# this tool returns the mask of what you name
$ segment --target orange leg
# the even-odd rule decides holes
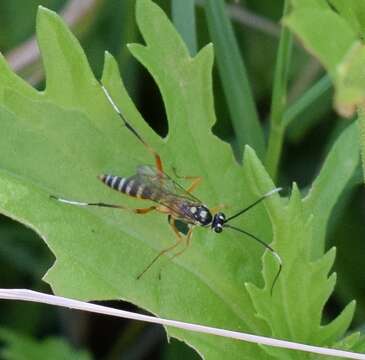
[[[181,250],[173,255],[170,259],[170,261],[171,261],[178,256],[179,256],[186,251],[190,244],[193,228],[190,228],[187,235],[186,236],[182,238],[175,225],[172,225],[175,233],[181,238],[185,240],[185,245],[182,250]],[[161,268],[160,272],[159,277],[160,280],[161,276]]]
[[[184,239],[180,234],[178,231],[178,230],[175,225],[175,221],[173,220],[169,221],[169,222],[174,232],[178,239],[176,243],[169,247],[159,252],[156,256],[148,265],[137,277],[137,279],[140,279],[151,267],[161,256],[172,250],[178,246]]]
[[[163,168],[162,161],[160,156],[151,146],[144,142],[144,144],[148,151],[154,156],[155,160],[155,165],[159,172],[162,173],[163,173]]]
[[[181,179],[188,180],[192,180],[192,182],[188,189],[186,189],[187,192],[192,193],[199,185],[202,181],[203,180],[201,176],[179,176],[176,171],[176,169],[174,166],[172,169],[176,178]]]
[[[173,255],[170,259],[171,260],[172,260],[178,256],[179,256],[186,251],[190,244],[190,242],[192,234],[193,228],[191,227],[188,232],[185,238],[184,238],[186,242],[185,241],[185,245],[183,249]]]
[[[214,214],[221,210],[222,209],[226,207],[225,205],[221,204],[219,205],[214,207],[209,210]]]
[[[186,191],[190,193],[191,193],[198,187],[202,180],[202,177],[195,177],[195,178],[192,182],[188,189]]]
[[[137,214],[145,214],[152,211],[156,210],[156,207],[154,206],[150,206],[152,207],[142,208],[128,209],[136,213]]]

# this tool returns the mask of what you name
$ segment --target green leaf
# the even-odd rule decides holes
[[[161,316],[234,329],[260,333],[262,322],[256,318],[248,295],[243,286],[244,281],[259,282],[261,246],[229,232],[219,237],[203,228],[195,231],[192,244],[186,253],[170,262],[165,256],[138,282],[136,277],[160,250],[176,241],[164,215],[154,214],[143,216],[108,209],[80,208],[58,203],[48,197],[52,194],[73,199],[117,203],[133,207],[145,205],[110,190],[97,180],[97,175],[107,172],[123,175],[133,174],[137,165],[153,161],[149,154],[121,123],[92,75],[80,46],[54,13],[41,8],[38,16],[37,31],[47,77],[46,91],[30,95],[12,85],[17,83],[10,81],[0,83],[4,94],[0,112],[3,139],[0,143],[0,201],[2,212],[34,228],[45,240],[57,259],[45,277],[56,293],[81,299],[126,299]],[[161,153],[169,173],[174,165],[181,174],[202,175],[206,181],[196,193],[211,206],[226,203],[232,212],[252,202],[260,195],[249,187],[245,170],[236,163],[229,146],[218,139],[210,130],[215,120],[213,105],[211,77],[213,59],[212,46],[205,47],[194,59],[190,57],[185,46],[162,11],[151,2],[137,1],[137,20],[148,46],[130,45],[131,51],[148,69],[160,87],[169,121],[169,134],[167,140],[160,139],[144,122],[121,84],[116,64],[107,54],[103,80],[125,115],[149,143]],[[207,356],[216,357],[226,353],[226,347],[230,346],[232,359],[240,354],[247,359],[266,356],[258,346],[170,329],[169,334],[184,340]],[[263,238],[270,240],[271,228],[262,206],[245,217],[245,227]],[[7,79],[15,76],[8,71],[1,75]],[[217,154],[212,161],[212,148]]]
[[[365,47],[361,42],[356,42],[346,56],[345,61],[338,66],[338,72],[336,82],[336,89],[335,104],[340,113],[346,116],[352,115],[356,110],[357,106],[363,106],[365,103],[365,72],[364,68],[365,62]]]
[[[345,350],[363,353],[365,352],[365,337],[360,334],[358,331],[347,336],[336,343],[333,347],[339,349],[339,348]],[[320,358],[326,360],[333,360],[333,358],[334,357],[324,356]]]
[[[322,10],[300,9],[294,10],[290,16],[286,18],[285,22],[290,28],[299,35],[306,47],[318,57],[332,78],[336,90],[335,97],[335,106],[340,113],[345,116],[351,116],[360,107],[360,128],[363,129],[362,109],[365,105],[365,47],[358,34],[362,35],[362,30],[365,26],[364,7],[364,2],[353,0],[347,1],[345,7],[344,2],[333,0],[332,2],[339,13],[329,10]],[[316,31],[320,26],[322,30],[320,33]],[[364,149],[364,141],[361,142]]]
[[[304,8],[299,8],[286,17],[284,23],[301,38],[304,44],[315,56],[319,58],[322,63],[333,77],[337,65],[343,60],[345,55],[350,49],[353,44],[357,39],[355,34],[344,19],[331,10]],[[318,32],[319,25],[321,29],[320,36]]]
[[[269,243],[274,230],[276,248],[284,259],[284,271],[272,298],[267,294],[278,265],[267,253],[264,258],[264,282],[260,275],[262,248],[254,241],[228,229],[220,236],[204,228],[195,229],[191,244],[185,253],[171,261],[164,255],[139,281],[135,278],[161,250],[173,244],[174,235],[163,215],[156,213],[140,216],[126,211],[70,206],[50,199],[50,194],[81,201],[99,201],[133,207],[143,207],[148,203],[129,198],[107,188],[97,178],[98,174],[109,173],[127,176],[134,174],[136,165],[153,162],[152,157],[141,144],[123,125],[92,74],[82,49],[57,15],[45,9],[40,9],[37,22],[37,34],[47,75],[46,89],[43,93],[30,89],[2,63],[0,89],[0,206],[1,212],[29,226],[40,234],[56,257],[56,261],[45,277],[56,294],[86,300],[125,299],[159,316],[263,335],[279,334],[292,340],[306,339],[310,342],[332,342],[341,336],[351,317],[351,304],[337,320],[319,330],[313,327],[320,321],[323,302],[334,286],[334,277],[326,279],[334,256],[333,252],[314,260],[310,258],[312,239],[310,216],[296,193],[289,205],[276,194],[265,201],[270,218],[261,203],[234,223]],[[133,44],[129,46],[132,53],[149,71],[159,87],[165,104],[169,127],[168,136],[163,140],[151,130],[141,117],[121,82],[116,63],[108,53],[105,59],[103,81],[125,116],[149,144],[161,154],[167,174],[174,166],[180,174],[203,176],[204,182],[195,193],[211,207],[225,203],[227,215],[239,211],[275,186],[252,149],[246,150],[243,167],[236,163],[229,145],[214,136],[211,129],[215,122],[211,75],[213,60],[212,46],[208,45],[192,58],[183,42],[163,12],[151,0],[137,0],[137,22],[147,45]],[[207,359],[269,359],[268,350],[256,345],[169,328],[167,333],[186,342]],[[304,318],[309,306],[297,307],[298,293],[313,291],[312,312],[313,324]],[[304,328],[289,334],[279,313],[297,329],[297,318]],[[294,353],[281,350],[273,354],[281,359]],[[264,291],[252,299],[252,291],[264,285]],[[278,314],[267,316],[267,307]],[[298,271],[289,272],[292,264],[298,267]],[[251,284],[248,291],[243,284],[247,282]],[[301,290],[300,281],[307,281]],[[320,339],[312,339],[318,332]],[[283,226],[291,220],[288,229]]]
[[[6,345],[0,350],[1,358],[4,360],[21,360],[25,359],[30,360],[48,359],[57,360],[67,360],[71,359],[76,360],[88,360],[92,358],[86,351],[77,351],[71,348],[69,344],[64,340],[60,338],[48,338],[42,341],[38,341],[32,338],[4,328],[0,328],[0,338]]]
[[[254,101],[252,92],[244,62],[240,54],[238,46],[231,23],[225,10],[225,4],[223,0],[208,0],[205,6],[209,31],[216,50],[217,63],[227,102],[235,134],[239,149],[242,150],[246,143],[255,149],[261,159],[263,159],[265,152],[265,148],[263,132],[260,125],[256,108]]]
[[[333,290],[335,283],[335,275],[327,276],[333,264],[335,253],[334,248],[314,261],[311,255],[311,248],[314,220],[313,213],[307,214],[298,189],[295,184],[288,204],[275,202],[269,202],[267,208],[273,223],[274,246],[282,258],[284,267],[271,297],[270,291],[277,264],[269,254],[265,254],[263,273],[265,284],[263,288],[250,284],[246,284],[257,313],[258,317],[266,321],[270,329],[269,334],[275,338],[288,339],[294,339],[299,342],[327,346],[340,338],[344,334],[352,319],[355,303],[350,303],[335,320],[326,325],[322,325],[322,311],[324,306]],[[300,353],[285,353],[280,350],[272,348],[265,348],[268,354],[279,359],[302,359],[307,357]],[[266,186],[260,179],[263,171],[257,172],[259,165],[256,158],[252,156],[244,161],[249,161],[258,187]]]
[[[328,0],[291,0],[292,7],[296,9],[302,8],[319,9],[329,9],[329,5],[327,1]]]
[[[364,1],[360,0],[345,0],[347,1],[339,0],[329,0],[330,4],[338,11],[343,18],[347,20],[348,24],[352,27],[355,32],[364,39],[365,35],[365,5]]]
[[[265,281],[265,288],[260,288],[252,284],[247,285],[254,305],[259,317],[267,322],[270,327],[270,336],[286,339],[295,339],[300,342],[328,346],[334,343],[344,334],[350,323],[353,316],[355,303],[351,302],[336,319],[326,325],[322,325],[322,310],[334,288],[335,282],[335,275],[327,276],[333,264],[335,253],[334,249],[330,250],[323,256],[325,240],[326,228],[331,212],[359,164],[359,150],[357,138],[358,125],[355,121],[340,136],[331,150],[324,164],[307,197],[302,199],[295,185],[288,204],[277,204],[270,202],[267,207],[273,224],[274,246],[282,258],[283,262],[283,270],[272,298],[270,294],[274,271],[278,265],[265,253],[263,274]],[[260,191],[268,185],[259,180],[263,177],[263,171],[257,172],[259,165],[256,158],[246,156],[245,163],[250,162],[251,173],[256,174],[253,178]],[[296,359],[295,355],[291,354],[286,357],[276,349],[266,349],[269,354],[281,359]],[[301,354],[297,354],[298,358],[303,358]],[[297,305],[300,298],[300,306]]]
[[[361,25],[365,27],[365,20],[363,24],[362,9],[363,5],[355,5],[355,2],[350,1],[350,6],[346,1],[346,9],[349,5],[348,12],[344,11],[345,7],[341,5],[338,14],[330,9],[312,9],[304,7],[298,7],[285,19],[285,23],[300,37],[307,49],[313,53],[319,59],[330,75],[334,83],[336,91],[335,98],[335,106],[339,113],[345,116],[351,116],[355,111],[357,106],[365,103],[365,48],[356,31],[350,24],[348,20],[349,17],[358,7],[361,20]],[[323,29],[318,33],[318,28]],[[339,2],[335,3],[339,6]]]
[[[32,97],[37,95],[35,90],[30,85],[26,83],[21,79],[14,73],[12,71],[2,55],[0,53],[0,99],[3,99],[4,93],[4,89],[9,86],[13,88],[13,89],[17,91],[22,92],[28,96]]]
[[[331,212],[338,200],[344,189],[349,182],[359,164],[360,147],[358,138],[359,126],[358,122],[353,122],[347,129],[342,132],[332,148],[325,161],[319,174],[313,184],[309,193],[304,201],[304,207],[308,215],[314,214],[313,225],[313,240],[311,254],[315,258],[322,254],[325,248],[325,240],[326,228]]]

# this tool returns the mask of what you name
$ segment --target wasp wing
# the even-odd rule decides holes
[[[186,220],[194,220],[190,213],[186,212],[183,205],[187,203],[196,204],[201,204],[200,200],[188,192],[168,175],[149,165],[142,165],[137,168],[137,172],[135,176],[136,180],[148,187],[149,189],[154,195],[151,200],[163,205],[172,210],[175,217],[179,217]]]
[[[178,183],[174,180],[167,174],[158,170],[154,167],[147,165],[142,165],[137,168],[137,176],[143,183],[148,184],[155,189],[159,189],[166,195],[168,194],[175,197],[184,199],[196,203],[202,203],[199,199],[192,194],[187,191]]]

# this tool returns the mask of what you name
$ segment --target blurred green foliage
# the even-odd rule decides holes
[[[0,339],[6,344],[0,351],[1,358],[5,360],[17,360],[21,359],[34,360],[44,359],[65,360],[90,360],[91,358],[86,352],[73,350],[65,341],[59,338],[48,338],[42,341],[37,341],[31,338],[9,330],[0,328]]]

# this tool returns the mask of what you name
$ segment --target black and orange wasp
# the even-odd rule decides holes
[[[269,245],[251,233],[228,223],[248,211],[266,198],[280,191],[282,188],[275,188],[262,196],[248,206],[227,218],[223,212],[217,211],[220,207],[210,209],[192,193],[202,181],[201,177],[192,176],[178,177],[191,181],[190,187],[186,189],[164,172],[161,157],[141,136],[131,124],[125,118],[106,88],[101,84],[102,89],[106,97],[126,127],[146,148],[153,156],[155,160],[155,166],[138,166],[135,175],[128,177],[106,174],[98,176],[104,184],[117,191],[135,198],[150,200],[155,204],[145,208],[128,208],[121,205],[109,204],[101,202],[79,202],[58,197],[51,195],[52,198],[67,204],[81,206],[94,206],[128,210],[138,214],[145,214],[155,210],[168,216],[168,221],[177,239],[173,245],[159,252],[137,277],[138,279],[163,255],[178,247],[181,243],[185,245],[183,249],[173,255],[172,259],[184,252],[190,243],[192,232],[195,226],[209,227],[216,233],[220,233],[227,228],[237,231],[256,241],[269,250],[278,261],[279,267],[270,290],[272,291],[282,269],[282,260],[276,251]],[[182,234],[177,227],[178,220],[188,226],[187,234]]]

